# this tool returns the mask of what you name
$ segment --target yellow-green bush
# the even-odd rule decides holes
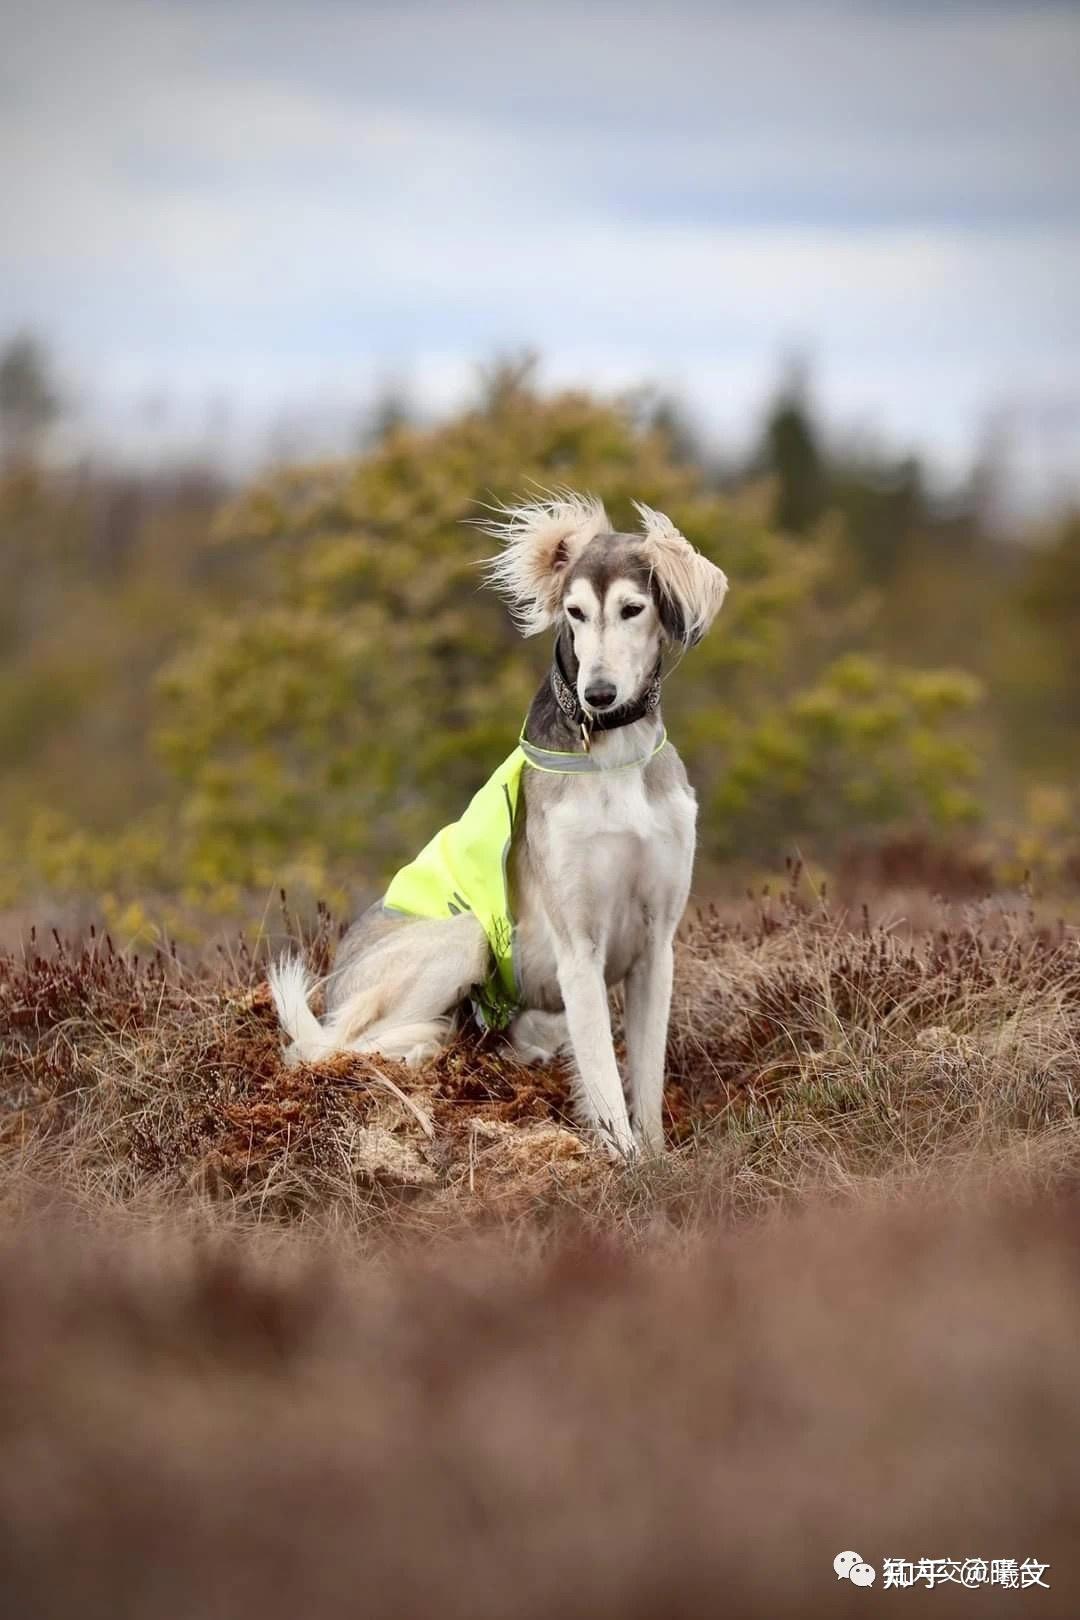
[[[542,399],[520,375],[497,380],[484,404],[429,432],[399,425],[354,462],[302,469],[268,478],[223,514],[214,542],[232,550],[248,583],[229,610],[212,616],[160,678],[157,746],[184,789],[176,856],[189,882],[265,886],[297,872],[317,886],[350,869],[377,878],[451,816],[513,743],[550,648],[518,640],[501,603],[481,589],[477,561],[490,546],[470,525],[489,503],[561,484],[597,493],[617,525],[632,526],[634,497],[665,511],[732,578],[729,600],[711,636],[682,663],[664,695],[667,721],[700,790],[702,846],[717,854],[769,858],[807,837],[824,853],[869,827],[949,826],[974,816],[974,757],[955,726],[978,693],[969,677],[886,667],[872,658],[841,657],[849,623],[833,589],[835,541],[828,528],[788,540],[769,527],[766,501],[753,489],[736,499],[718,494],[699,468],[674,459],[663,434],[636,426],[627,411],[576,392]]]

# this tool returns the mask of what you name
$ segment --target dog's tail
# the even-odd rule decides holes
[[[280,1024],[292,1043],[285,1051],[285,1061],[290,1064],[317,1061],[337,1049],[336,1034],[322,1025],[310,1008],[309,999],[313,982],[301,958],[284,955],[269,968],[268,981]]]
[[[419,1007],[400,1006],[388,1010],[386,984],[378,984],[356,991],[323,1022],[310,1010],[310,995],[315,983],[300,957],[284,955],[268,969],[268,982],[281,1027],[291,1043],[284,1050],[285,1064],[316,1063],[338,1052],[376,1054],[416,1064],[445,1044],[455,1022],[449,1013],[422,1017],[423,997]]]

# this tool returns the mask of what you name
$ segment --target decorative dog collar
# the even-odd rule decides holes
[[[583,708],[578,699],[576,690],[567,678],[561,666],[558,643],[556,643],[550,674],[551,687],[559,707],[571,724],[580,730],[585,754],[589,753],[592,733],[614,730],[633,723],[655,712],[660,703],[661,693],[660,661],[658,660],[649,684],[634,704],[622,706],[609,712],[594,713]]]

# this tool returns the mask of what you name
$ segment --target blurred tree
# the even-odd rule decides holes
[[[206,545],[206,533],[223,496],[221,482],[212,473],[190,469],[157,477],[112,474],[89,465],[57,473],[19,467],[0,472],[0,758],[3,762],[3,819],[8,836],[22,838],[31,820],[49,817],[52,862],[65,844],[55,836],[56,817],[63,814],[84,834],[93,829],[112,840],[134,815],[175,793],[147,743],[155,673],[212,605],[252,591],[239,558]],[[131,884],[142,880],[131,865],[133,841],[125,835],[115,863]],[[26,852],[20,865],[28,886],[41,865]]]
[[[359,439],[359,446],[362,451],[377,445],[411,422],[416,414],[404,386],[390,383],[380,391],[362,422]]]
[[[1042,633],[1047,633],[1060,643],[1060,650],[1069,656],[1063,659],[1063,666],[1074,682],[1076,693],[1080,698],[1080,512],[1074,512],[1065,519],[1048,545],[1032,551],[1022,589],[1022,604]]]
[[[362,454],[372,449],[396,431],[417,421],[419,414],[406,374],[399,371],[388,371],[378,380],[369,403],[363,408],[358,421],[355,438],[355,450]]]
[[[770,859],[805,832],[834,847],[856,826],[947,823],[967,814],[972,758],[950,735],[951,716],[975,695],[971,683],[920,687],[921,677],[864,660],[855,671],[829,662],[847,638],[844,612],[829,597],[834,547],[824,532],[793,542],[776,533],[757,491],[732,500],[712,490],[700,468],[677,460],[662,429],[636,427],[628,411],[575,391],[542,398],[527,359],[499,364],[485,375],[478,405],[433,431],[394,426],[373,449],[350,464],[294,469],[258,485],[224,514],[217,538],[243,557],[252,588],[229,614],[212,618],[162,678],[159,746],[184,790],[182,858],[187,874],[203,885],[323,884],[347,868],[381,875],[451,817],[510,748],[550,653],[546,640],[521,644],[500,601],[480,589],[477,560],[490,546],[470,526],[489,504],[564,484],[601,495],[616,526],[633,528],[632,497],[661,509],[732,577],[731,595],[716,629],[681,665],[664,708],[702,797],[702,841],[712,851]]]
[[[669,458],[676,465],[695,465],[703,469],[709,460],[701,433],[685,404],[672,394],[649,389],[641,395],[639,423],[643,431],[657,434],[665,444]]]
[[[864,577],[881,583],[890,578],[900,564],[907,546],[923,535],[928,516],[921,466],[916,458],[910,456],[894,459],[865,447],[835,458],[830,473],[830,507],[843,515],[848,542]]]
[[[60,413],[60,400],[52,382],[50,363],[44,347],[30,334],[22,334],[13,338],[0,353],[0,443],[5,464],[9,467],[36,460],[45,434]]]
[[[1073,779],[1080,766],[1080,512],[1073,512],[1029,551],[1015,590],[1020,609],[1019,622],[1007,619],[1008,644],[1004,670],[1015,749],[1021,758],[1060,779]]]
[[[497,356],[491,363],[478,368],[478,407],[481,412],[496,418],[519,401],[530,398],[534,391],[540,356],[535,350],[527,348],[517,352]]]
[[[828,491],[826,468],[810,406],[807,374],[804,365],[792,363],[768,414],[758,458],[760,467],[776,481],[772,519],[783,533],[805,534],[821,516],[826,506]]]
[[[816,420],[806,367],[793,361],[772,405],[750,467],[755,474],[765,473],[773,482],[772,519],[784,533],[803,534],[813,529],[826,511],[842,518],[848,549],[858,578],[877,585],[892,580],[911,546],[924,543],[932,532],[933,544],[945,544],[955,551],[970,546],[977,527],[979,487],[974,484],[957,496],[933,504],[928,497],[921,462],[911,454],[899,456],[866,438],[827,449],[823,429]]]

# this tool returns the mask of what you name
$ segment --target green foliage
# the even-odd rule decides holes
[[[782,846],[785,840],[805,838],[816,852],[827,851],[840,840],[883,827],[924,823],[940,831],[978,820],[979,805],[970,788],[977,771],[973,750],[947,730],[951,718],[971,708],[979,697],[978,684],[962,672],[922,672],[892,668],[864,656],[852,655],[833,662],[814,684],[778,704],[739,739],[707,805],[717,847],[732,855],[748,847],[765,850]]]
[[[1080,513],[1071,514],[1047,536],[1040,536],[1026,557],[1018,591],[1020,615],[1007,626],[1011,635],[1005,650],[1010,712],[1020,756],[1033,763],[1054,762],[1057,779],[1072,783],[1080,766]]]
[[[6,459],[13,461],[32,456],[45,432],[60,413],[60,401],[52,382],[49,358],[43,346],[30,334],[22,334],[12,339],[0,352],[0,446]]]
[[[809,530],[824,512],[827,493],[827,471],[806,397],[806,380],[800,367],[796,367],[786,380],[772,406],[765,426],[762,458],[764,466],[773,479],[775,492],[773,514],[776,523],[784,532],[799,533]]]
[[[135,479],[85,472],[54,476],[25,463],[0,478],[0,760],[3,766],[3,808],[0,835],[0,904],[15,902],[40,889],[100,895],[105,888],[181,883],[179,842],[164,829],[176,790],[147,745],[156,673],[213,604],[236,594],[241,570],[206,546],[206,531],[221,494],[208,478]],[[142,830],[149,816],[161,824],[156,859]]]
[[[224,514],[215,539],[241,557],[249,586],[229,612],[212,617],[161,678],[158,748],[183,788],[182,859],[189,881],[263,887],[298,874],[319,885],[346,869],[381,878],[459,808],[512,745],[550,648],[518,640],[501,603],[480,588],[477,560],[488,547],[469,522],[483,515],[482,504],[561,484],[599,493],[616,525],[631,527],[633,497],[662,510],[732,578],[730,598],[712,635],[682,663],[665,697],[665,713],[702,795],[702,845],[716,854],[771,857],[805,836],[832,847],[871,825],[948,824],[972,815],[973,757],[953,734],[954,719],[975,699],[974,684],[961,677],[889,670],[869,659],[834,660],[846,638],[843,611],[831,596],[836,544],[824,527],[792,543],[769,526],[766,495],[720,496],[673,448],[663,425],[635,424],[629,411],[576,392],[540,398],[523,367],[494,372],[481,405],[431,432],[393,424],[369,451],[351,464],[301,469],[268,479]]]

